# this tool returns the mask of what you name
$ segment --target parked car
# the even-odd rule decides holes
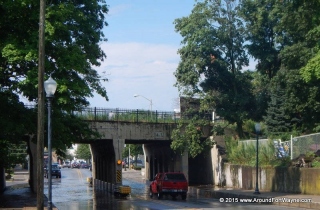
[[[71,165],[69,161],[65,161],[62,166],[62,168],[70,168],[71,166]]]
[[[132,160],[130,163],[132,167],[144,167],[144,165],[142,161],[143,160]]]
[[[80,168],[80,164],[78,162],[74,162],[71,164],[71,168],[78,168],[79,169]]]
[[[81,164],[80,162],[80,168],[83,168],[88,169],[89,167],[90,166],[86,163],[82,162]]]
[[[61,165],[57,162],[53,162],[52,164],[58,165],[59,169],[61,169]]]
[[[184,174],[180,172],[165,172],[163,173],[158,173],[155,177],[155,179],[151,182],[149,190],[149,196],[152,198],[154,194],[157,194],[158,199],[161,199],[164,194],[171,195],[174,200],[177,196],[181,196],[182,200],[185,200],[187,196],[188,187],[188,183],[186,178]]]
[[[61,171],[58,164],[52,164],[51,167],[51,174],[52,178],[54,176],[57,178],[61,178]],[[47,166],[44,171],[44,175],[47,179],[48,178],[49,172],[49,170]]]

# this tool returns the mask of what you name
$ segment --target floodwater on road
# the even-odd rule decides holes
[[[110,209],[114,210],[125,209],[130,209],[130,202],[126,202],[134,199],[130,195],[124,198],[120,198],[113,196],[113,194],[99,190],[94,190],[94,188],[88,184],[87,177],[91,177],[91,172],[87,169],[71,169],[65,168],[61,169],[62,175],[61,179],[52,178],[52,201],[55,206],[60,210],[84,210],[93,209],[97,210],[104,209]],[[131,187],[132,194],[141,196],[142,197],[147,197],[147,187],[140,174],[140,181],[136,179],[136,181],[125,179],[123,179],[123,185],[127,185]],[[45,193],[48,197],[47,179],[45,179]],[[135,172],[134,176],[137,176],[137,172]]]
[[[91,172],[87,169],[70,169],[66,168],[61,170],[62,174],[62,178],[60,179],[52,178],[52,203],[60,210],[156,210],[163,209],[167,210],[180,209],[208,209],[223,210],[227,209],[242,210],[253,210],[257,209],[262,210],[267,210],[286,209],[297,210],[301,208],[280,207],[282,206],[241,203],[221,203],[217,199],[188,195],[187,200],[181,200],[180,198],[174,199],[170,196],[165,196],[160,200],[148,196],[148,191],[149,181],[145,181],[142,177],[139,171],[129,170],[123,172],[123,185],[127,185],[131,187],[131,194],[126,197],[116,197],[111,193],[100,190],[94,190],[87,181],[87,177],[91,177]],[[45,184],[45,195],[48,191],[47,184]],[[45,183],[47,183],[47,179],[45,179]]]

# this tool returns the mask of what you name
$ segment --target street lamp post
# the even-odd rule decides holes
[[[48,100],[48,210],[52,210],[52,173],[51,175],[52,167],[52,155],[51,136],[51,102],[57,87],[57,85],[56,81],[51,78],[51,75],[50,78],[48,80],[44,82],[44,86],[46,94],[46,96]]]
[[[256,136],[256,187],[254,193],[255,194],[260,194],[258,184],[258,162],[259,158],[258,160],[259,148],[259,135],[261,128],[259,123],[257,123],[255,124]]]
[[[128,170],[131,170],[130,161],[130,146],[129,144],[129,148],[128,161]]]
[[[141,95],[135,94],[134,97],[140,97],[138,96],[142,97],[150,102],[150,106],[151,116],[152,118],[152,99],[149,99]]]

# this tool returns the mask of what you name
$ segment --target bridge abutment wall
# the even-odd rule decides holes
[[[152,180],[158,172],[184,172],[188,179],[188,151],[182,154],[176,153],[170,148],[170,141],[163,142],[159,143],[159,142],[144,144],[145,158],[145,178],[148,180]]]

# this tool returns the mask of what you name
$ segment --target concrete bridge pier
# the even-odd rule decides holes
[[[97,183],[95,187],[100,188],[106,188],[99,185],[104,186],[118,185],[122,184],[122,153],[124,146],[125,139],[113,139],[112,141],[108,140],[101,140],[95,141],[90,144],[90,148],[92,157],[92,175],[94,186],[96,182]],[[109,187],[108,186],[108,191],[113,191]],[[121,161],[118,165],[118,160]]]
[[[115,170],[116,178],[114,183],[118,185],[121,185],[122,183],[122,154],[124,147],[125,143],[125,139],[113,139],[113,145],[116,162],[115,163]]]

